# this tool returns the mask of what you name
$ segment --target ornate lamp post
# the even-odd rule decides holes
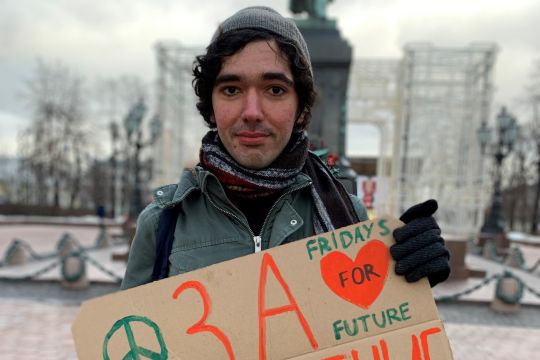
[[[130,110],[124,119],[124,124],[127,135],[128,143],[134,147],[133,164],[133,177],[134,181],[133,186],[132,195],[129,208],[129,215],[130,219],[135,219],[144,207],[140,177],[141,164],[140,163],[140,153],[143,148],[154,143],[160,134],[161,130],[161,121],[157,115],[153,117],[150,123],[150,139],[144,143],[141,125],[147,109],[142,97]]]
[[[161,134],[162,128],[162,123],[160,118],[159,115],[155,114],[152,118],[149,125],[150,134],[150,138],[148,142],[147,141],[147,145],[153,145],[157,140]],[[152,161],[149,166],[149,178],[152,178],[153,176],[154,165],[153,161]]]
[[[504,106],[497,116],[497,128],[496,126],[497,136],[496,141],[492,144],[491,137],[493,129],[489,128],[484,121],[481,126],[477,131],[478,138],[481,148],[482,155],[490,155],[494,157],[495,161],[495,175],[491,207],[488,215],[484,223],[481,228],[481,233],[490,234],[502,234],[504,231],[505,223],[502,212],[501,171],[502,163],[504,159],[511,151],[519,133],[519,127],[514,117],[508,113]]]
[[[113,218],[118,215],[117,202],[117,169],[118,147],[118,141],[120,137],[119,128],[116,122],[112,121],[110,124],[111,141],[112,147],[111,156],[109,161],[111,170],[110,175],[110,214]]]

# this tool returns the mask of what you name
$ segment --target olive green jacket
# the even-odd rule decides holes
[[[244,215],[229,201],[220,182],[213,174],[198,167],[192,171],[185,171],[179,184],[169,185],[157,189],[154,194],[154,200],[139,216],[136,233],[132,243],[125,276],[121,288],[125,289],[151,282],[155,255],[155,246],[158,223],[162,209],[175,206],[180,206],[171,253],[169,257],[169,276],[186,272],[256,252],[256,242],[262,250],[308,237],[314,235],[313,217],[314,207],[310,192],[312,184],[310,178],[302,173],[298,175],[294,183],[278,199],[267,216],[263,225],[261,234],[253,234]],[[367,220],[366,210],[357,198],[351,195],[355,209],[361,221]]]

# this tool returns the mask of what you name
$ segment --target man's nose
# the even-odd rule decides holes
[[[262,107],[261,100],[260,96],[255,89],[250,89],[247,93],[245,99],[243,111],[243,119],[246,121],[258,121],[262,120]]]

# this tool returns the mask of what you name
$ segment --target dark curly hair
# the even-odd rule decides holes
[[[261,40],[275,40],[281,52],[287,57],[293,77],[295,90],[298,97],[298,108],[296,116],[297,120],[303,114],[303,123],[296,125],[296,129],[304,129],[308,126],[311,116],[311,109],[316,99],[313,78],[308,65],[294,44],[279,35],[260,29],[243,29],[220,34],[207,48],[207,53],[196,57],[193,66],[193,72],[194,78],[192,82],[195,92],[199,99],[196,106],[209,128],[215,128],[216,124],[212,120],[213,111],[212,100],[212,93],[216,78],[220,71],[224,58],[231,56],[246,46],[250,42]]]

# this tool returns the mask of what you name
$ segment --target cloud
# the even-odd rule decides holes
[[[540,32],[540,24],[538,20],[540,16],[540,3],[527,1],[500,2],[496,1],[489,6],[474,7],[462,12],[456,12],[418,13],[411,16],[402,18],[398,23],[399,44],[404,44],[411,41],[427,41],[439,47],[462,47],[477,42],[488,42],[495,43],[499,49],[496,61],[494,79],[495,86],[494,105],[498,107],[504,104],[511,106],[517,106],[516,99],[522,96],[524,86],[527,81],[531,67],[532,60],[540,56],[540,46],[537,40],[537,36]],[[470,2],[478,6],[478,2]]]
[[[332,16],[336,17],[344,35],[354,47],[355,56],[370,57],[401,57],[403,45],[412,42],[428,42],[438,47],[466,47],[475,42],[496,43],[499,49],[494,72],[495,93],[494,98],[494,105],[498,107],[504,104],[513,107],[518,107],[517,99],[522,97],[525,84],[527,83],[533,59],[540,58],[540,43],[537,38],[540,31],[540,2],[531,0],[516,0],[512,1],[500,0],[455,0],[451,1],[433,0],[403,0],[385,1],[369,0],[358,2],[351,0],[335,1],[329,9]]]
[[[96,0],[92,2],[80,0],[44,0],[0,1],[0,80],[0,111],[18,117],[22,121],[28,117],[22,100],[18,95],[24,87],[24,80],[30,78],[37,58],[52,61],[60,60],[69,67],[81,74],[90,82],[97,77],[113,77],[125,74],[135,74],[150,82],[154,81],[156,68],[153,46],[157,40],[175,40],[189,46],[203,46],[208,43],[218,23],[238,9],[256,4],[268,5],[289,16],[288,1],[216,0],[202,2],[194,0]],[[404,43],[415,41],[428,41],[438,46],[465,46],[476,41],[495,41],[500,47],[496,69],[496,104],[506,103],[511,106],[513,99],[519,96],[526,82],[532,60],[540,57],[540,44],[537,39],[540,29],[540,2],[533,0],[362,0],[336,0],[328,6],[328,14],[337,20],[343,35],[351,44],[357,57],[400,57]]]

